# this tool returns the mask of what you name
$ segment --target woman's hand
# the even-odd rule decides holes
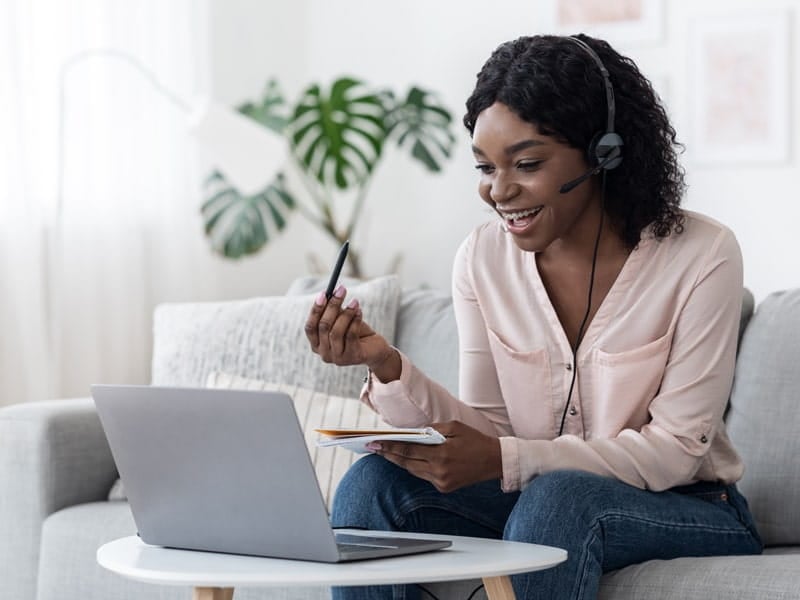
[[[343,286],[339,286],[328,301],[321,291],[312,307],[304,328],[305,333],[313,352],[319,355],[324,362],[342,366],[364,364],[373,369],[382,381],[387,381],[378,373],[396,360],[398,371],[396,379],[399,375],[399,356],[383,337],[378,334],[365,322],[358,301],[354,299],[343,309],[342,305],[347,291]]]
[[[412,474],[433,484],[439,492],[448,493],[469,485],[502,477],[502,459],[499,439],[487,435],[458,421],[452,421],[445,423],[432,424],[433,427],[447,438],[444,444],[436,445],[428,445],[400,442],[388,442],[384,441],[370,443],[367,447],[388,460],[404,468]]]

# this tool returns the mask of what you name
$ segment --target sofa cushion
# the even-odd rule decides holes
[[[459,359],[458,354],[459,340],[451,296],[443,292],[425,289],[404,290],[401,296],[396,329],[396,346],[409,357],[412,362],[429,377],[449,390],[454,396],[458,397]]]
[[[800,289],[773,293],[760,303],[745,331],[738,356],[730,407],[727,419],[727,430],[745,465],[745,474],[738,486],[747,498],[761,535],[766,545],[800,544],[800,430],[800,393],[797,374],[800,361]]]
[[[43,525],[38,587],[36,600],[58,600],[69,599],[92,600],[185,600],[192,596],[188,586],[162,586],[134,581],[105,570],[96,563],[96,552],[100,546],[115,539],[136,534],[136,528],[127,502],[96,502],[67,508],[50,515]],[[329,587],[262,588],[239,587],[235,593],[236,600],[321,600],[330,598]]]
[[[777,552],[755,556],[703,557],[690,557],[667,560],[653,560],[631,566],[603,575],[597,600],[705,600],[721,598],[728,600],[787,600],[797,597],[797,574],[800,569],[800,554]]]
[[[316,294],[293,297],[279,296],[224,302],[162,304],[156,308],[154,318],[154,344],[152,370],[153,385],[203,387],[210,372],[219,371],[257,379],[289,383],[342,396],[358,396],[365,370],[361,367],[341,367],[323,363],[319,357],[310,351],[303,327]],[[395,275],[365,282],[350,289],[349,297],[359,299],[365,316],[371,326],[389,340],[393,342],[399,296],[399,283]]]

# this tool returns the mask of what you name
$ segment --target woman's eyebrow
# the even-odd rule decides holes
[[[520,141],[505,148],[504,153],[509,156],[513,155],[525,149],[535,146],[546,145],[545,141],[533,139],[529,139]],[[482,156],[486,154],[478,147],[472,144],[472,150],[474,154]]]
[[[509,146],[505,149],[505,153],[509,156],[515,154],[520,151],[526,149],[530,147],[541,145],[545,145],[547,143],[541,140],[532,139],[528,139],[516,143]]]

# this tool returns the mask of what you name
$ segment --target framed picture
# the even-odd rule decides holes
[[[732,17],[711,17],[693,22],[690,31],[689,62],[691,120],[693,135],[689,153],[699,163],[758,162],[780,162],[788,159],[791,128],[790,109],[789,31],[791,18],[788,12],[752,13]]]
[[[663,19],[663,0],[551,0],[540,4],[543,20],[542,24],[545,33],[567,34],[582,33],[608,40],[612,45],[640,42],[656,42],[662,37]]]

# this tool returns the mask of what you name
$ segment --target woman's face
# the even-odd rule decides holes
[[[589,168],[583,152],[559,142],[555,138],[543,135],[535,125],[523,120],[504,104],[496,102],[478,115],[473,132],[473,153],[480,173],[479,194],[486,203],[503,216],[509,233],[520,248],[527,251],[544,252],[553,242],[582,244],[587,239],[593,239],[600,207],[598,187],[594,177],[565,194],[559,192],[562,185],[580,176]]]

